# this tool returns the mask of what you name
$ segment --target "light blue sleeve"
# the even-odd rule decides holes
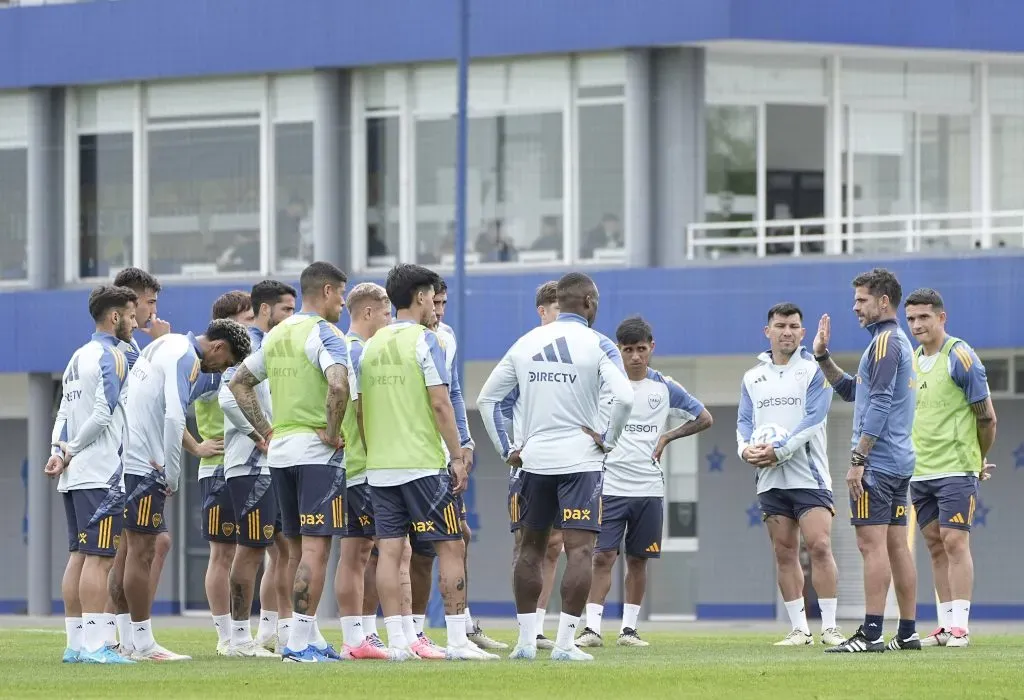
[[[695,420],[705,409],[704,405],[698,400],[686,391],[684,387],[670,378],[662,376],[661,380],[667,387],[669,394],[669,403],[670,411],[678,417],[682,417],[688,420]]]
[[[823,372],[819,366],[806,390],[805,407],[805,415],[785,441],[775,448],[776,457],[781,461],[787,459],[793,455],[809,441],[820,426],[825,423],[834,391],[829,387]]]
[[[432,368],[440,379],[440,383],[445,384],[450,386],[452,381],[450,374],[447,368],[446,358],[444,349],[441,344],[436,333],[428,330],[422,336],[427,348],[429,361],[433,366]],[[428,382],[428,386],[432,385]]]
[[[986,369],[972,348],[962,341],[954,345],[950,354],[951,376],[954,382],[964,393],[969,404],[979,403],[990,396]]]
[[[617,346],[607,337],[597,332],[600,347],[603,353],[625,374],[624,363],[620,352]]]
[[[458,361],[457,354],[452,366],[451,381],[449,392],[450,398],[453,406],[457,428],[459,433],[461,446],[465,447],[471,443],[472,439],[469,430],[467,413],[458,370]]]
[[[749,444],[754,430],[753,413],[753,404],[744,380],[741,384],[741,392],[738,410],[737,421],[737,435],[738,453],[741,457],[744,450]]]

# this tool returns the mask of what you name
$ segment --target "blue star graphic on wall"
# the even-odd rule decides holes
[[[992,508],[985,506],[983,502],[979,499],[977,503],[973,518],[972,524],[975,526],[987,526],[987,516]]]
[[[1021,443],[1013,452],[1015,470],[1018,469],[1024,468],[1024,443]]]
[[[748,518],[748,527],[752,528],[761,526],[763,522],[761,509],[756,501],[745,511]]]
[[[708,463],[708,470],[711,472],[719,472],[723,471],[724,462],[726,455],[720,451],[717,445],[715,445],[712,451],[705,456]]]

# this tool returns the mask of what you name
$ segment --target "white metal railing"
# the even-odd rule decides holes
[[[925,251],[984,249],[995,247],[1024,248],[1024,209],[984,213],[976,212],[748,221],[697,223],[687,225],[687,259],[692,260],[700,258],[715,259],[723,255],[750,254],[760,257],[779,255],[799,256],[811,254],[910,253]]]

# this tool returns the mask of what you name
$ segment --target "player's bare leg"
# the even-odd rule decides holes
[[[791,518],[778,514],[768,515],[765,520],[776,563],[778,584],[791,624],[791,632],[780,642],[775,643],[776,646],[801,646],[814,644],[807,621],[803,592],[805,580],[799,558],[799,546],[800,524]]]
[[[249,628],[256,577],[265,558],[264,548],[243,546],[231,546],[234,550],[229,572],[230,601],[232,628],[229,643],[222,654],[234,657],[277,657],[274,653],[254,641]]]
[[[908,536],[908,529],[906,525],[890,525],[887,534],[887,549],[897,601],[900,613],[899,630],[890,642],[887,648],[891,650],[904,649],[921,649],[920,640],[915,630],[916,610],[917,575],[915,562],[909,547]]]
[[[513,589],[519,625],[519,638],[517,644],[510,657],[514,659],[534,659],[538,647],[537,630],[538,599],[541,595],[544,583],[543,564],[548,545],[548,540],[551,530],[533,530],[522,526],[517,532],[518,542],[513,570]]]
[[[128,538],[125,532],[120,537],[115,557],[108,578],[108,600],[106,606],[106,613],[115,615],[115,622],[118,640],[115,648],[123,657],[130,657],[134,649],[132,638],[131,618],[127,601],[124,594],[124,580],[125,564],[128,546]]]
[[[546,613],[554,587],[559,560],[564,549],[563,534],[561,530],[553,528],[549,537],[543,564],[543,584],[537,606],[537,647],[541,649],[554,649],[554,642],[544,635],[544,628]]]
[[[157,593],[163,570],[166,560],[172,547],[172,539],[169,533],[165,531],[157,534],[153,548],[153,559],[152,566],[150,570],[150,576],[151,594],[154,601],[157,597]]]
[[[951,528],[940,528],[941,539],[948,563],[948,579],[952,603],[951,637],[945,646],[952,647],[965,647],[969,645],[968,626],[970,603],[973,587],[974,571],[968,531]]]
[[[403,608],[403,624],[407,637],[412,639],[410,648],[417,657],[424,659],[438,660],[444,658],[445,651],[422,633],[432,585],[434,558],[416,552],[410,547],[408,551],[409,590],[408,609]]]
[[[468,640],[466,633],[464,616],[467,599],[464,564],[465,560],[465,543],[460,537],[454,540],[441,540],[433,542],[436,553],[439,572],[439,590],[444,603],[448,636],[446,653],[447,659],[460,660],[499,660],[498,656],[484,651]]]
[[[366,639],[367,634],[363,626],[363,605],[365,577],[365,571],[373,546],[373,539],[348,537],[340,540],[340,556],[335,583],[335,588],[341,619],[344,642],[344,650],[355,659],[387,659],[387,652]]]
[[[297,538],[297,543],[289,542],[290,549],[296,544],[298,560],[292,590],[292,605],[295,615],[294,622],[287,649],[296,653],[301,653],[310,645],[317,647],[319,643],[325,649],[329,648],[325,640],[320,642],[316,614],[325,584],[327,566],[333,539],[329,536],[304,535]],[[296,557],[291,554],[290,561]]]
[[[293,541],[286,537],[281,533],[276,533],[274,540],[274,546],[271,550],[271,557],[273,564],[273,584],[276,594],[278,615],[277,632],[277,644],[274,651],[279,651],[287,644],[293,622],[293,611],[291,597],[291,589],[298,560],[292,561]]]
[[[127,552],[125,562],[123,588],[131,618],[133,654],[132,658],[136,660],[169,661],[190,660],[190,657],[176,654],[161,647],[154,639],[152,626],[153,582],[152,571],[156,555],[158,535],[126,530],[122,537],[127,539]]]
[[[382,646],[376,624],[376,618],[380,603],[377,590],[376,575],[378,560],[378,553],[372,549],[364,571],[363,601],[362,606],[363,624],[364,632],[369,640],[376,645]]]
[[[390,656],[394,660],[405,660],[413,658],[413,654],[409,647],[414,640],[408,640],[402,620],[405,609],[411,614],[411,593],[403,580],[408,581],[408,567],[403,562],[408,541],[408,537],[378,538],[378,558],[376,570],[376,587],[384,617],[388,639]]]
[[[235,545],[221,542],[209,542],[209,558],[204,582],[206,595],[215,627],[218,634],[217,652],[222,654],[226,652],[231,640],[231,624],[233,609],[232,601],[234,595],[230,581],[230,574],[235,556]],[[250,604],[252,596],[250,591]]]
[[[884,614],[888,592],[892,579],[892,574],[887,546],[887,533],[890,528],[886,525],[862,525],[856,527],[856,536],[858,547],[862,555],[863,562],[866,615],[882,618]],[[864,630],[873,634],[874,630]]]
[[[256,644],[270,651],[279,653],[277,642],[278,638],[277,631],[280,619],[278,602],[279,598],[276,584],[279,556],[276,543],[272,543],[266,550],[262,559],[263,569],[263,574],[260,580],[259,599],[261,608],[257,633],[255,640]]]
[[[466,580],[467,594],[466,623],[466,629],[469,640],[482,649],[507,649],[509,645],[493,639],[484,632],[473,618],[470,612],[468,602],[468,560],[469,548],[473,533],[467,520],[463,518],[459,521],[462,530],[464,546],[464,567]]]
[[[952,594],[949,577],[949,562],[942,539],[938,518],[924,526],[922,531],[930,556],[935,591],[938,598],[937,607],[937,613],[938,625],[935,631],[922,639],[922,646],[945,646],[951,636],[950,631],[952,624]]]
[[[817,595],[822,618],[821,633],[821,642],[827,646],[835,646],[845,641],[836,620],[838,571],[831,546],[832,513],[824,508],[812,508],[804,513],[799,522],[800,530],[811,560],[811,568],[812,584]]]
[[[617,642],[618,646],[648,647],[649,643],[641,639],[637,633],[637,617],[646,591],[648,558],[634,556],[627,554],[626,559],[625,594],[625,606],[622,624]]]
[[[77,661],[83,647],[83,636],[84,632],[82,602],[79,595],[80,583],[85,556],[78,552],[71,552],[64,573],[61,586],[67,639],[64,662],[69,663]]]
[[[574,641],[580,618],[584,612],[592,581],[594,548],[596,543],[597,533],[587,530],[563,529],[563,539],[567,560],[566,568],[562,578],[560,590],[562,604],[558,632],[552,654],[552,659],[581,660],[590,660],[593,658],[576,649]]]
[[[618,551],[603,551],[594,553],[593,562],[593,572],[592,581],[586,607],[586,625],[576,641],[577,646],[584,647],[600,647],[604,645],[601,636],[601,621],[603,614],[603,607],[612,585],[612,573],[618,557]]]

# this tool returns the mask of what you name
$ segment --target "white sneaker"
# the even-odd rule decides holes
[[[781,641],[774,643],[774,646],[797,646],[814,645],[814,640],[813,635],[803,632],[802,630],[794,629]]]
[[[839,627],[832,627],[834,628],[823,629],[820,635],[820,641],[825,646],[837,646],[841,644],[846,640]]]
[[[593,661],[593,656],[583,651],[574,645],[571,649],[563,649],[556,646],[552,651],[550,658],[554,661]]]
[[[603,640],[600,634],[589,627],[585,627],[579,636],[575,639],[575,645],[580,648],[597,647],[603,647]]]
[[[114,649],[113,650],[124,658],[131,659],[134,652],[134,648],[130,645],[119,643],[110,648]]]
[[[618,646],[641,647],[645,647],[649,646],[649,643],[641,638],[636,630],[632,628],[625,628],[621,631],[616,643]]]
[[[278,655],[253,641],[251,641],[236,645],[230,644],[223,655],[227,657],[242,658],[280,658]]]
[[[945,645],[948,648],[963,648],[968,647],[970,643],[969,638],[969,634],[965,629],[953,628],[949,638]]]
[[[929,635],[921,639],[921,647],[927,647],[946,646],[952,635],[949,630],[939,627]]]
[[[519,645],[517,644],[511,653],[508,658],[511,660],[535,660],[537,653],[537,647],[530,645]]]
[[[487,652],[481,649],[471,642],[467,642],[466,644],[458,646],[447,646],[445,651],[447,660],[466,661],[464,660],[477,661],[483,661],[498,660],[499,656]]]
[[[216,653],[222,656],[226,656],[228,650],[230,646],[230,640],[222,640],[224,641],[219,641],[216,647]]]
[[[409,648],[390,647],[388,650],[388,661],[400,661],[417,660],[418,658]]]
[[[158,644],[155,644],[147,650],[140,650],[136,649],[132,654],[131,659],[137,661],[177,662],[191,660],[190,656],[178,654],[167,649]]]
[[[258,636],[256,637],[255,642],[257,645],[271,652],[277,652],[279,642],[278,640],[278,636],[275,632],[268,635]]]
[[[541,649],[549,650],[555,648],[554,641],[546,637],[542,634],[538,634],[536,640],[536,648]]]
[[[473,631],[467,634],[469,641],[475,644],[478,648],[485,649],[508,649],[508,644],[501,642],[490,637],[482,631],[478,622],[475,622]]]

